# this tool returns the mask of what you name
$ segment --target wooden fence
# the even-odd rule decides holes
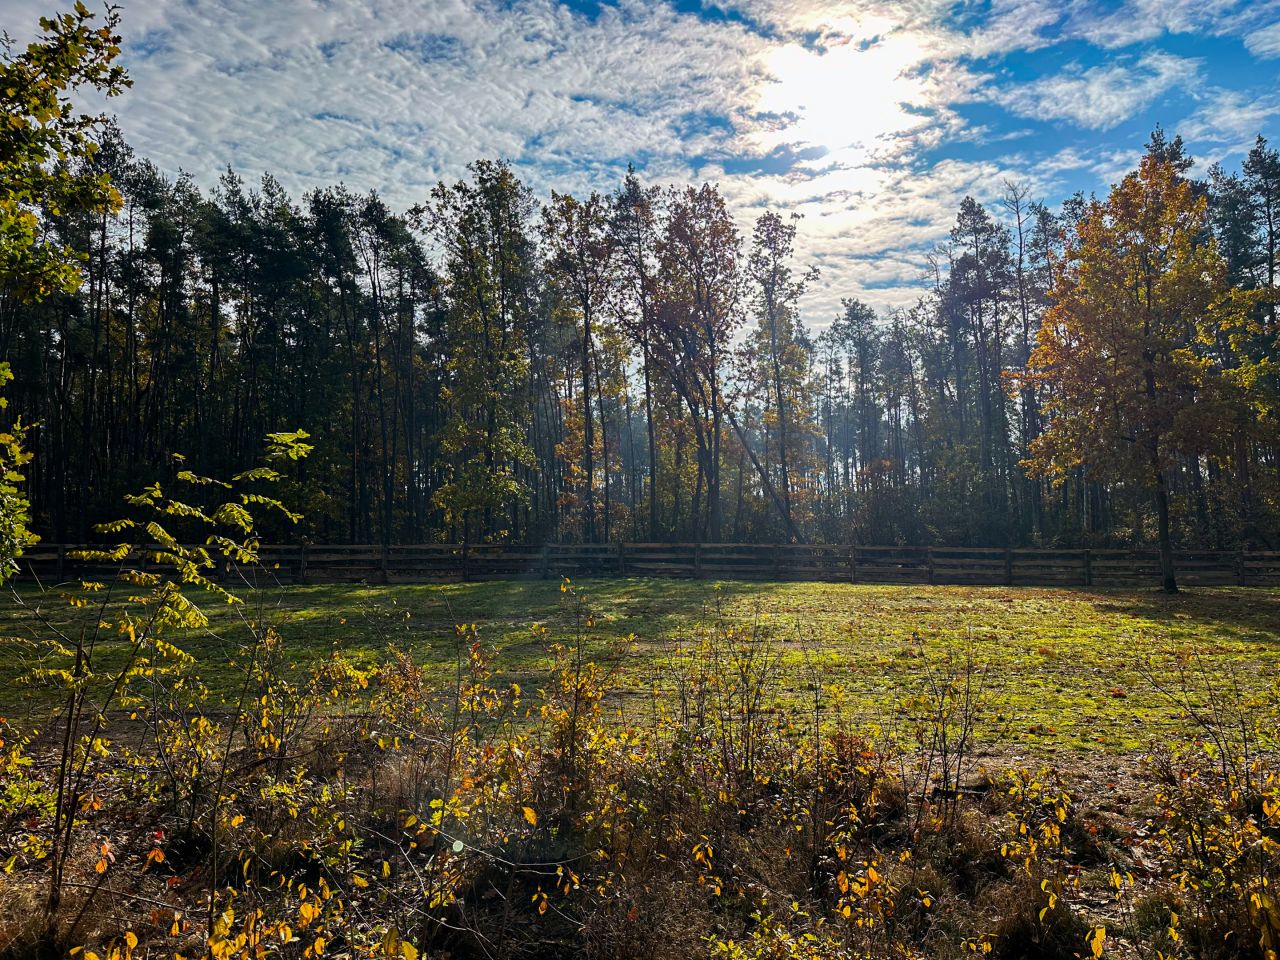
[[[320,583],[341,582],[412,583],[499,579],[617,576],[912,584],[1138,587],[1159,584],[1159,558],[1156,550],[1075,550],[878,546],[655,543],[616,543],[603,545],[559,544],[536,546],[477,544],[267,546],[261,552],[269,570],[281,583]],[[1280,586],[1280,552],[1226,551],[1179,551],[1174,561],[1180,584]],[[114,568],[73,559],[74,546],[41,544],[29,550],[21,562],[23,574],[46,582],[108,576]]]

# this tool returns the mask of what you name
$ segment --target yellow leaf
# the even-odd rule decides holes
[[[522,811],[524,818],[530,826],[536,826],[538,821],[537,815],[531,807],[523,806]]]
[[[1095,960],[1099,960],[1103,955],[1106,937],[1106,933],[1105,926],[1098,926],[1092,933],[1088,939],[1092,954]]]

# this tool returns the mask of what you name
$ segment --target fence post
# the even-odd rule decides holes
[[[1237,584],[1243,587],[1246,583],[1245,552],[1241,547],[1237,552],[1235,561]]]
[[[933,551],[930,545],[926,550],[928,573],[928,583],[932,586],[935,582],[935,573]]]
[[[780,579],[781,573],[781,549],[780,545],[776,543],[772,545],[772,562],[775,580]]]
[[[1005,574],[1005,584],[1012,587],[1013,581],[1013,556],[1011,547],[1006,547],[1004,556]]]
[[[850,583],[857,583],[857,566],[858,546],[855,544],[850,544]]]
[[[304,541],[300,546],[298,565],[295,574],[295,583],[302,584],[306,583],[307,565],[307,545]]]
[[[389,583],[389,545],[385,543],[381,545],[380,558],[381,577],[384,584]]]
[[[1084,575],[1084,586],[1092,586],[1093,580],[1091,551],[1087,547],[1083,551]]]
[[[694,544],[694,575],[695,579],[702,579],[702,546],[700,542]]]
[[[59,582],[65,580],[66,552],[65,544],[59,544],[57,548],[57,578]]]
[[[617,574],[620,578],[625,576],[625,547],[624,542],[620,541],[616,543],[617,557]]]
[[[464,541],[461,546],[461,578],[463,582],[468,581],[469,577],[468,561],[469,557],[469,546],[468,542]]]

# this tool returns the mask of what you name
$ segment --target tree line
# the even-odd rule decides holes
[[[288,498],[305,516],[301,535],[317,542],[786,541],[982,545],[1170,545],[1275,547],[1280,541],[1280,479],[1274,399],[1280,156],[1260,137],[1239,171],[1194,179],[1181,141],[1155,131],[1141,165],[1102,199],[1077,195],[1053,210],[1012,182],[992,208],[966,197],[913,306],[880,313],[851,296],[816,335],[800,315],[804,293],[817,274],[796,256],[798,217],[765,211],[746,236],[716,186],[658,187],[631,170],[612,192],[536,199],[509,164],[481,159],[408,211],[394,211],[377,195],[334,185],[293,198],[269,175],[253,186],[229,169],[211,190],[163,174],[106,125],[66,175],[77,183],[111,184],[119,203],[36,202],[40,235],[75,256],[81,280],[31,294],[12,273],[0,278],[0,356],[16,375],[5,416],[33,424],[28,482],[34,529],[55,542],[91,541],[95,524],[118,515],[124,495],[184,468],[223,477],[255,463],[268,433],[305,428],[315,452],[295,467]]]

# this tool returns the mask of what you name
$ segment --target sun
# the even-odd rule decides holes
[[[802,144],[820,147],[846,161],[864,157],[888,138],[915,130],[927,120],[917,108],[927,101],[926,79],[915,68],[925,56],[918,42],[903,32],[894,32],[892,23],[877,24],[863,21],[856,32],[826,35],[818,44],[808,45],[792,42],[775,48],[766,58],[765,68],[769,78],[760,91],[758,106],[761,113],[783,118],[781,123],[770,124],[761,133],[761,146],[768,149],[781,144]]]

